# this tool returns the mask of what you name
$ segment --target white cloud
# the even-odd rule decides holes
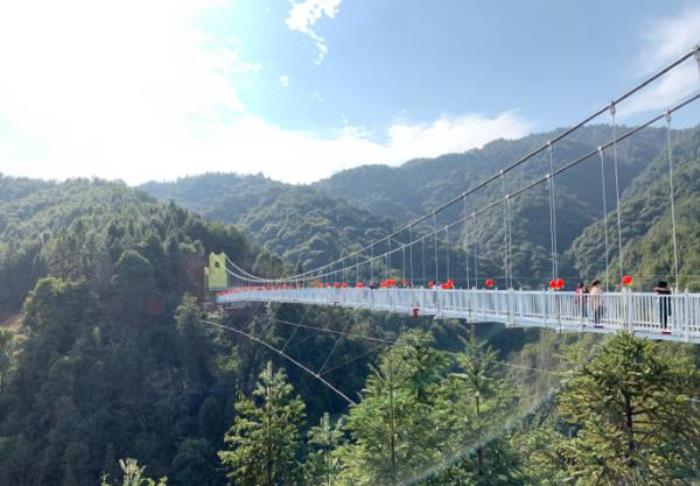
[[[290,78],[288,75],[281,75],[279,78],[279,82],[281,87],[285,88],[289,86]]]
[[[642,37],[642,47],[637,65],[641,75],[647,75],[686,52],[700,42],[700,7],[687,7],[676,15],[650,21],[644,30]],[[627,116],[643,112],[663,110],[697,90],[700,85],[698,64],[691,58],[665,76],[621,108],[622,115]]]
[[[119,2],[88,0],[0,2],[0,173],[58,179],[95,176],[138,183],[153,179],[161,180],[210,171],[261,172],[287,182],[309,182],[328,176],[341,169],[368,163],[398,164],[414,157],[429,157],[476,148],[497,137],[514,138],[527,134],[533,126],[514,111],[493,117],[477,114],[443,117],[428,123],[396,122],[380,135],[346,122],[333,136],[323,137],[310,132],[286,130],[248,112],[231,84],[231,76],[254,76],[261,66],[242,60],[240,49],[219,45],[192,26],[192,19],[204,8],[221,8],[226,6],[201,0],[123,0]]]
[[[388,138],[383,142],[373,141],[372,134],[361,127],[346,126],[335,137],[321,138],[311,133],[288,131],[270,124],[259,118],[247,117],[234,125],[220,128],[216,136],[217,143],[206,145],[195,149],[207,163],[206,170],[227,171],[235,170],[244,173],[262,172],[271,177],[293,183],[311,182],[331,175],[339,170],[365,164],[383,163],[397,165],[413,158],[432,157],[447,153],[460,152],[479,147],[496,138],[519,138],[529,133],[534,126],[513,112],[508,112],[492,118],[477,114],[464,116],[442,117],[432,123],[420,124],[397,123],[388,128]],[[186,167],[175,168],[171,177],[187,173]]]
[[[152,180],[163,180],[210,171],[236,172],[246,174],[261,172],[276,179],[294,183],[312,182],[329,176],[340,170],[366,164],[386,163],[394,166],[413,158],[430,157],[477,148],[496,138],[519,138],[531,132],[533,125],[513,112],[507,112],[492,118],[481,115],[442,117],[432,123],[420,124],[397,123],[388,128],[388,138],[383,142],[374,141],[374,135],[361,127],[347,126],[333,137],[321,138],[312,133],[285,130],[257,117],[245,116],[230,124],[220,124],[213,128],[203,138],[173,137],[163,141],[127,140],[122,144],[111,138],[104,146],[101,140],[78,140],[74,138],[53,147],[52,157],[20,168],[19,174],[49,178],[97,176],[110,179],[120,178],[134,184]]]
[[[313,26],[325,15],[332,20],[338,12],[340,4],[342,0],[304,0],[300,2],[296,2],[289,0],[292,6],[285,21],[288,28],[293,31],[302,33],[311,39],[316,47],[317,51],[316,64],[321,64],[328,52],[328,48],[324,39],[313,30]]]

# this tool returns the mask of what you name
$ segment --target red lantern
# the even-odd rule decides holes
[[[487,288],[493,288],[495,284],[494,280],[489,278],[490,279],[486,279],[484,283]]]
[[[627,286],[631,286],[633,283],[633,277],[630,275],[624,275],[622,278],[622,285]]]
[[[561,278],[560,278],[556,280],[557,287],[555,287],[559,290],[563,289],[565,286],[565,280]]]
[[[549,283],[549,287],[552,289],[556,289],[557,283],[558,282],[554,279],[551,279]]]

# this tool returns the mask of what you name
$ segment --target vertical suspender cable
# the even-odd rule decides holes
[[[423,281],[427,280],[427,277],[425,273],[426,272],[425,267],[425,235],[424,237],[420,239],[421,253],[421,264],[423,268],[421,270],[421,274],[420,278],[424,280]]]
[[[506,195],[507,207],[508,234],[508,251],[509,273],[509,288],[513,288],[513,268],[512,245],[512,227],[511,206],[510,195]]]
[[[436,213],[433,213],[434,238],[434,248],[435,270],[435,280],[436,284],[439,280],[438,261],[438,252],[437,219]]]
[[[678,293],[679,283],[678,257],[677,236],[676,228],[674,182],[673,162],[672,145],[672,131],[671,122],[672,120],[670,111],[666,111],[667,133],[667,149],[669,168],[670,204],[671,202],[672,235],[675,289]]]
[[[373,253],[374,253],[373,247],[371,247],[370,250],[371,254],[370,255],[370,261],[369,259],[370,265],[370,283],[372,284],[374,283],[373,278],[373,267],[374,257]]]
[[[414,269],[413,250],[413,246],[412,229],[409,225],[409,239],[410,243],[409,250],[409,256],[410,264],[409,262],[410,280],[410,287],[414,287]]]
[[[556,224],[556,205],[554,179],[553,156],[553,148],[552,144],[549,140],[547,143],[549,155],[550,171],[548,175],[550,198],[550,230],[552,258],[552,278],[557,280],[558,274],[558,251]]]
[[[605,255],[606,277],[606,292],[609,292],[610,272],[609,265],[609,248],[608,225],[607,195],[606,191],[605,162],[604,150],[599,145],[598,152],[600,157],[601,167],[602,204],[603,206],[603,225],[604,233]]]
[[[469,225],[467,216],[467,201],[466,196],[463,198],[464,210],[465,232],[464,238],[465,266],[465,288],[469,289],[470,285],[470,276],[469,253]]]
[[[445,225],[445,229],[446,251],[446,280],[447,282],[450,278],[450,252],[449,231],[449,227]]]
[[[391,238],[388,238],[387,241],[388,251],[386,255],[385,262],[385,280],[388,280],[389,278],[390,257],[391,253]]]
[[[402,258],[403,270],[402,279],[403,281],[407,280],[406,267],[406,259],[405,248],[405,244],[402,244],[401,248],[402,252]]]
[[[504,280],[505,288],[512,288],[512,250],[511,246],[512,242],[511,235],[510,206],[509,196],[507,189],[506,181],[504,172],[501,170],[502,184],[503,182],[504,202]]]
[[[504,226],[503,241],[504,285],[504,289],[508,289],[508,257],[507,242],[508,238],[507,233],[507,191],[505,178],[504,171],[500,170],[500,175],[502,183],[504,199],[503,197],[503,222]]]
[[[425,246],[425,237],[421,237],[421,249],[422,257],[421,255],[422,265],[422,271],[421,278],[424,282],[426,279],[426,267]]]
[[[474,232],[473,230],[474,238],[474,265],[475,283],[475,287],[478,288],[478,243],[476,229],[476,214],[472,212],[473,220],[473,224]]]
[[[612,119],[613,147],[614,175],[615,173],[616,201],[617,229],[618,233],[619,266],[620,276],[624,275],[623,264],[624,256],[623,252],[621,228],[622,228],[621,221],[620,196],[619,177],[617,149],[617,138],[616,115],[616,107],[613,101],[610,106],[610,110]]]

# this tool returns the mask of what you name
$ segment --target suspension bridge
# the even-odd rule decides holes
[[[700,294],[680,290],[679,257],[676,223],[672,129],[673,114],[700,100],[700,90],[620,134],[616,116],[630,99],[686,62],[696,62],[700,68],[700,46],[695,46],[636,85],[553,138],[474,186],[388,235],[322,266],[284,277],[268,278],[248,272],[224,255],[211,254],[207,270],[209,290],[215,291],[216,303],[224,305],[264,302],[343,307],[439,318],[456,318],[474,322],[500,322],[508,326],[542,327],[565,332],[617,332],[622,330],[654,339],[700,343]],[[631,288],[635,276],[626,274],[620,199],[621,195],[617,145],[659,122],[665,123],[668,193],[671,223],[672,263],[666,279],[674,285],[663,285],[651,292],[639,292]],[[588,290],[564,291],[566,283],[559,274],[556,179],[576,166],[595,163],[600,164],[604,251],[600,256],[606,268]],[[543,186],[548,193],[551,279],[546,290],[514,289],[511,206],[516,197]],[[478,217],[503,212],[502,275],[479,281],[477,247],[474,239],[474,260],[470,262],[471,234]],[[610,117],[612,136],[596,148],[572,160],[555,162],[554,148],[581,128],[606,115]],[[541,176],[532,177],[519,187],[509,187],[507,176],[516,169],[539,157],[548,157],[549,171]],[[457,288],[454,275],[450,275],[450,229],[461,232],[464,249],[464,272],[462,288]],[[459,215],[447,224],[438,225],[438,216],[461,202],[463,206]],[[425,243],[433,245],[434,274],[428,282],[425,259]],[[444,272],[439,272],[438,237],[446,242]],[[613,185],[615,189],[615,209],[609,212],[605,185]],[[474,199],[486,191],[497,196],[478,206]],[[414,252],[422,255],[420,280],[416,278]],[[611,162],[614,176],[609,182],[606,168]],[[611,254],[617,257],[617,266],[612,269]],[[608,220],[613,221],[614,232],[608,229]]]

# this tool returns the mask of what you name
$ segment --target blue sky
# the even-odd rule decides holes
[[[700,41],[700,6],[684,1],[665,0],[564,2],[560,1],[332,0],[125,0],[117,3],[95,0],[29,1],[0,4],[0,52],[4,74],[0,79],[0,173],[50,178],[97,176],[137,183],[152,179],[168,179],[213,170],[263,174],[290,182],[308,182],[363,163],[398,164],[409,159],[472,149],[499,137],[511,138],[570,124],[633,84],[651,70]],[[697,67],[691,62],[623,108],[622,121],[631,123],[661,109],[700,86]],[[676,118],[677,127],[698,123],[697,109]]]

